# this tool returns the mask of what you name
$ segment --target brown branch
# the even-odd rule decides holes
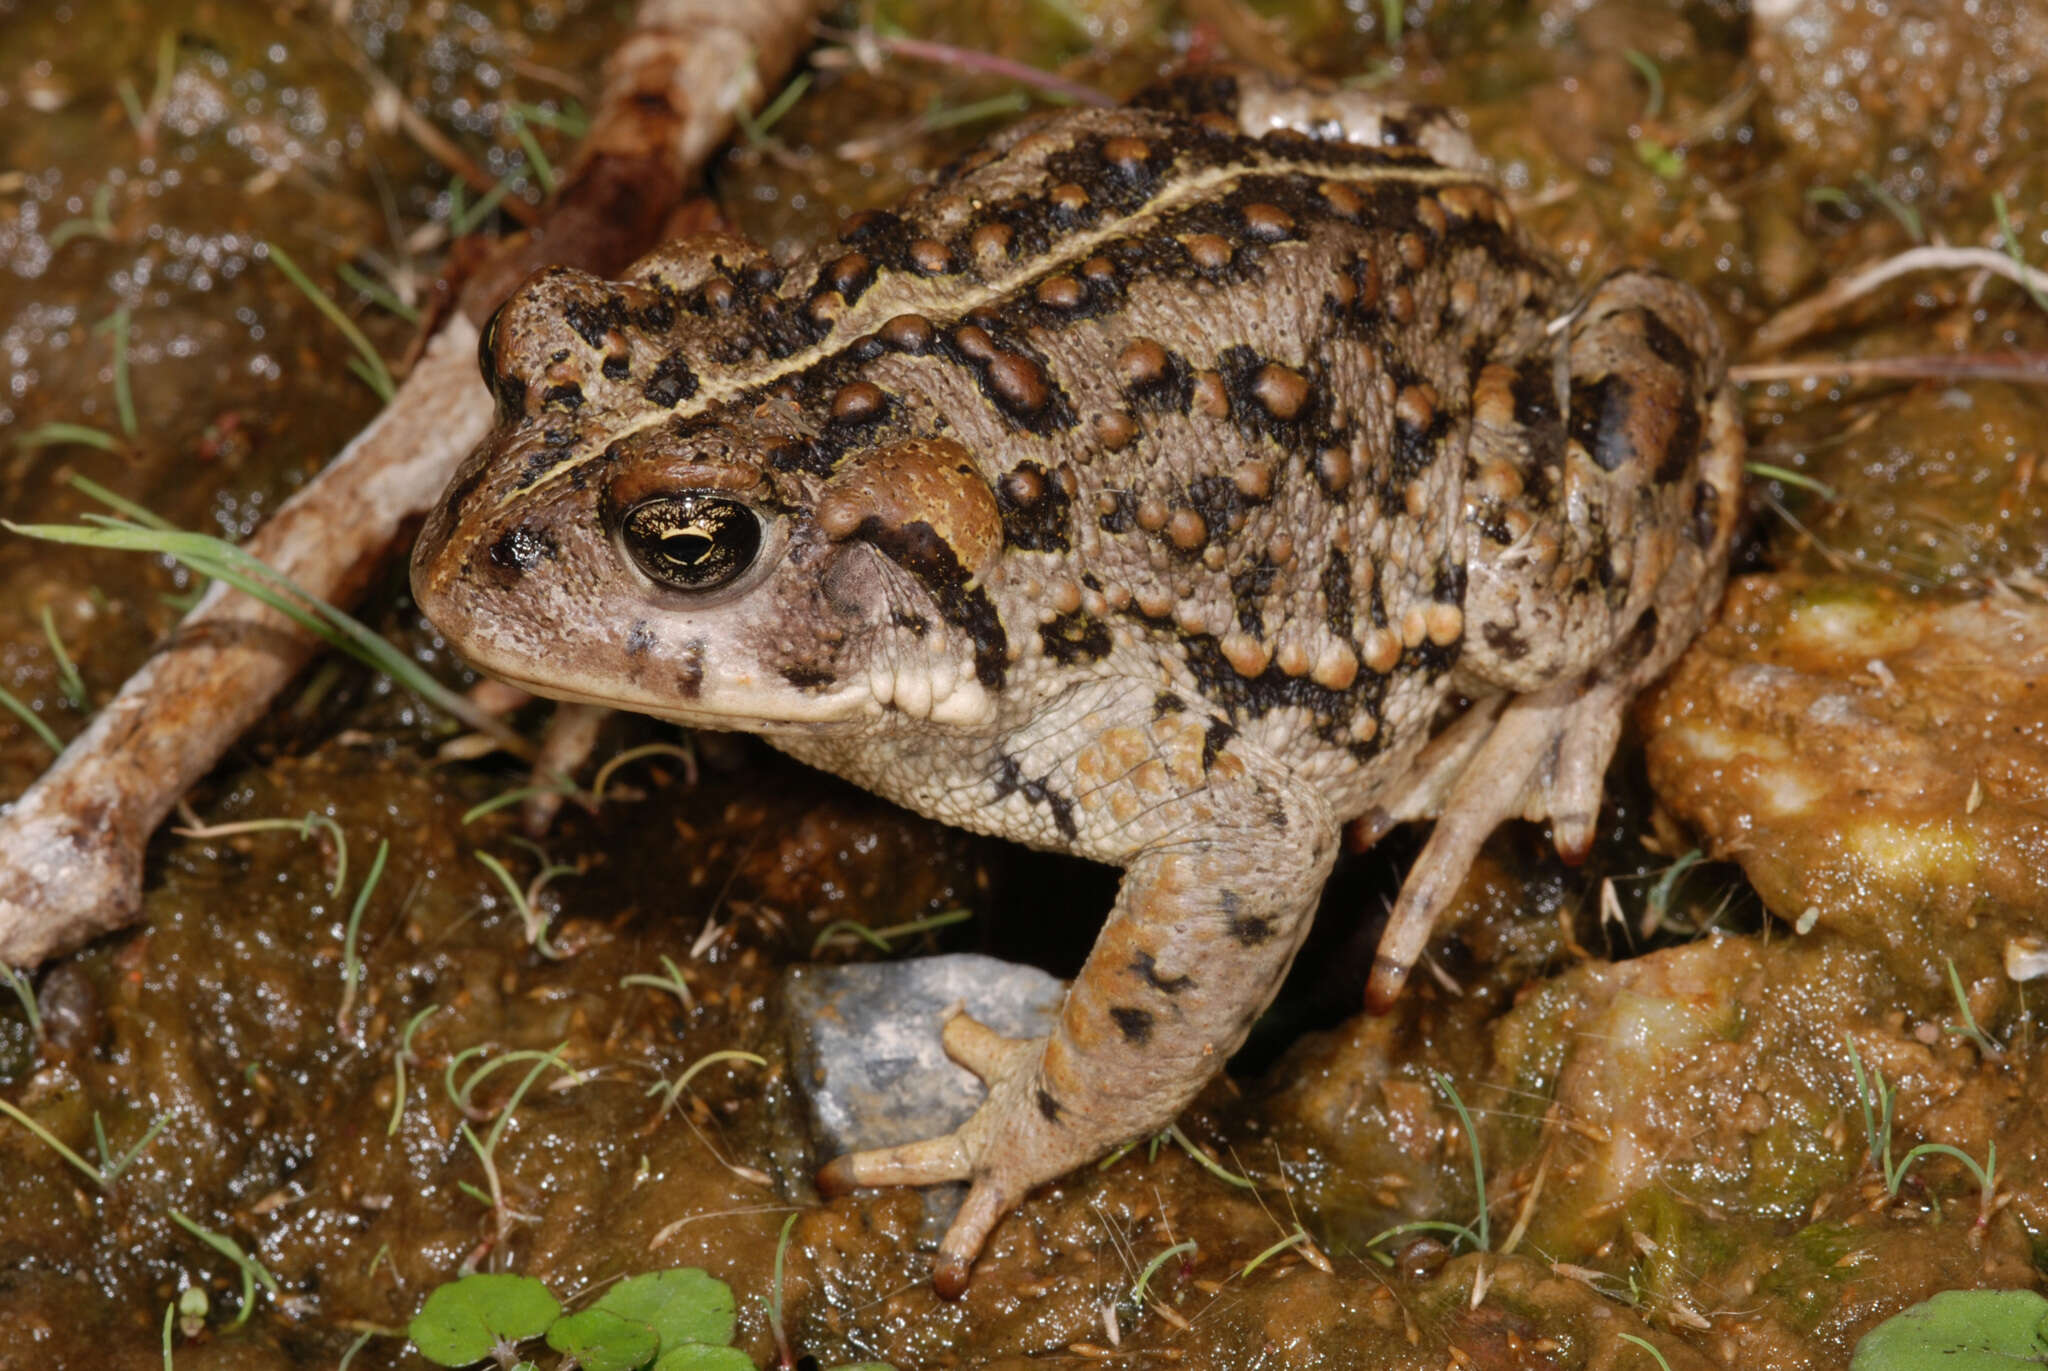
[[[1757,329],[1750,343],[1756,354],[1776,353],[1816,331],[1838,310],[1900,276],[1929,270],[1974,270],[1995,273],[2035,293],[2048,291],[2048,273],[2022,264],[2000,250],[1987,247],[1924,246],[1910,249],[1837,281],[1824,290],[1779,312]]]
[[[532,268],[557,262],[612,274],[655,243],[664,219],[707,156],[731,131],[735,108],[758,102],[798,58],[822,0],[641,0],[636,29],[608,62],[601,108],[536,232],[509,241],[469,280],[390,406],[249,540],[248,549],[320,597],[345,606],[361,596],[409,525],[437,498],[462,458],[487,432],[493,407],[474,373],[477,324]],[[216,587],[40,779],[0,815],[0,964],[29,965],[132,921],[139,911],[142,849],[151,831],[313,654],[315,645],[286,619],[236,593]]]
[[[1740,385],[1831,377],[1852,380],[1880,379],[1931,380],[1989,380],[2025,384],[2048,384],[2048,352],[2003,352],[1999,353],[1910,355],[1872,358],[1813,359],[1778,363],[1750,363],[1731,365],[1728,376]]]
[[[929,40],[820,27],[821,36],[852,46],[857,52],[866,47],[895,56],[1005,79],[1086,105],[1108,107],[1117,103],[1112,97],[1091,86],[997,54]]]

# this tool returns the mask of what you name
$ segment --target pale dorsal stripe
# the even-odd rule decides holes
[[[661,424],[694,417],[728,399],[817,365],[897,315],[911,313],[953,319],[1018,292],[1027,282],[1093,256],[1100,247],[1129,235],[1130,225],[1229,194],[1238,182],[1255,177],[1292,175],[1345,183],[1400,183],[1429,186],[1485,183],[1474,172],[1435,165],[1360,167],[1278,159],[1268,163],[1211,168],[1177,181],[1138,211],[1070,235],[1044,253],[1018,262],[999,278],[982,281],[959,275],[928,279],[895,272],[878,278],[817,344],[789,356],[701,377],[695,395],[671,409],[650,408],[647,413],[608,431],[613,442]],[[601,449],[566,457],[525,488],[509,492],[498,501],[498,508],[524,497],[601,456]]]

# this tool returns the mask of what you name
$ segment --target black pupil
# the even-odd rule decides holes
[[[638,564],[653,579],[676,588],[696,590],[712,589],[730,582],[751,566],[759,549],[761,530],[757,516],[744,504],[719,497],[696,495],[657,497],[638,504],[627,514],[624,526],[625,542]]]

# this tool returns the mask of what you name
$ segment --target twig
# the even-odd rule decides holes
[[[372,87],[373,98],[384,100],[395,111],[400,128],[420,149],[479,194],[490,194],[500,181],[474,160],[442,130],[413,106],[412,102],[359,51],[351,51],[351,61]],[[512,195],[501,196],[499,206],[524,228],[534,228],[542,222],[542,208]]]
[[[894,56],[946,66],[965,71],[1007,79],[1057,97],[1092,106],[1107,107],[1116,103],[1111,97],[1093,87],[1000,55],[940,42],[861,31],[851,31],[820,26],[820,36],[858,48],[867,47]]]
[[[1748,363],[1731,365],[1728,374],[1738,385],[1835,377],[1853,380],[1879,379],[1930,380],[1990,380],[2024,384],[2048,384],[2048,352],[2002,352],[1998,353],[1905,355],[1896,357],[1815,359],[1774,363]]]
[[[1998,274],[2032,292],[2048,289],[2048,272],[2027,266],[1997,249],[1984,247],[1924,246],[1908,250],[1840,280],[1819,293],[1785,309],[1762,325],[1753,335],[1752,346],[1757,353],[1775,353],[1814,332],[1837,310],[1902,275],[1935,270],[1979,270]]]

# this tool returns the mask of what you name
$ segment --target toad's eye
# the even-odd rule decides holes
[[[726,585],[744,573],[755,561],[763,539],[760,517],[745,504],[712,495],[683,494],[646,499],[633,507],[624,518],[622,532],[626,547],[643,572],[659,583],[679,590],[704,591]]]

